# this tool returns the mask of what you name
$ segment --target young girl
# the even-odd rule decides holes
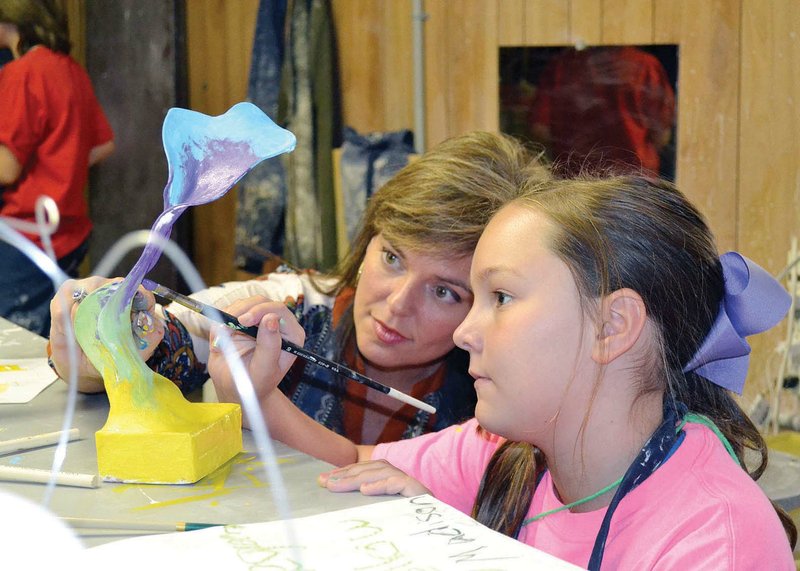
[[[472,515],[482,523],[572,563],[594,569],[795,569],[790,546],[796,542],[796,528],[754,483],[766,466],[767,451],[763,439],[731,395],[742,390],[750,350],[743,337],[769,328],[782,318],[788,307],[788,295],[765,271],[734,252],[718,257],[710,231],[699,212],[671,185],[639,177],[551,182],[500,210],[488,225],[475,252],[470,277],[475,303],[453,336],[458,346],[468,351],[478,399],[475,419],[420,438],[358,449],[358,459],[371,459],[321,475],[320,482],[333,492],[360,489],[364,494],[430,494]],[[754,469],[742,467],[747,447],[760,453],[760,461]]]

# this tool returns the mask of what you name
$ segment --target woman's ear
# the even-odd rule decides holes
[[[599,364],[608,364],[631,349],[639,338],[647,322],[647,315],[644,303],[640,295],[635,290],[624,288],[615,291],[605,297],[601,303],[601,324],[591,357]]]

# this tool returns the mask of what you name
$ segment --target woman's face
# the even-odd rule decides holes
[[[435,257],[415,252],[400,251],[379,234],[372,239],[367,248],[354,298],[354,321],[359,351],[368,364],[379,369],[394,370],[428,366],[440,360],[454,347],[453,332],[466,315],[472,302],[472,293],[468,283],[471,256],[456,258]]]
[[[553,226],[546,218],[526,207],[511,205],[501,210],[488,225],[477,246],[471,271],[471,282],[475,298],[470,312],[454,334],[456,344],[470,353],[470,373],[473,377],[478,398],[476,417],[487,430],[513,439],[536,443],[551,438],[554,418],[583,414],[583,410],[570,410],[584,399],[577,396],[591,386],[582,380],[594,380],[594,365],[591,359],[594,331],[591,320],[583,316],[578,290],[569,268],[546,247]]]

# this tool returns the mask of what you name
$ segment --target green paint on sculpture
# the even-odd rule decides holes
[[[218,403],[189,403],[172,382],[149,369],[139,355],[131,328],[131,302],[138,286],[160,257],[161,247],[150,239],[137,263],[123,281],[102,287],[89,295],[79,306],[75,323],[76,337],[84,352],[102,375],[110,404],[109,419],[97,435],[98,468],[101,476],[108,480],[156,483],[194,483],[217,468],[241,450],[241,411],[238,405]],[[245,174],[262,160],[292,150],[296,140],[291,133],[277,126],[254,105],[240,102],[222,116],[212,117],[182,109],[171,109],[165,119],[162,135],[169,166],[169,178],[164,191],[164,210],[153,225],[153,232],[167,239],[175,221],[187,207],[211,202],[222,196]]]

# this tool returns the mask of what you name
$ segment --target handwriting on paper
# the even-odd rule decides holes
[[[429,496],[419,496],[388,501],[291,520],[291,529],[283,521],[218,527],[197,531],[131,539],[110,543],[88,550],[92,563],[120,561],[127,557],[152,557],[153,563],[165,567],[171,562],[183,566],[201,565],[208,567],[218,565],[228,569],[307,569],[344,568],[366,571],[461,569],[467,570],[520,569],[567,570],[575,567],[478,524],[472,518]]]

